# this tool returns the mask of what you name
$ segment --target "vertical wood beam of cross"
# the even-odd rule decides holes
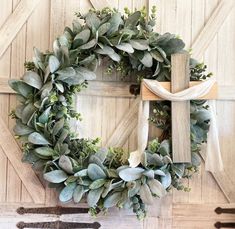
[[[172,127],[172,148],[173,162],[178,163],[191,162],[191,150],[190,127],[190,101],[175,102],[175,101],[171,103]],[[161,82],[162,86],[169,91],[175,93],[183,90],[187,88],[200,83],[200,81],[196,81],[190,82],[189,65],[189,55],[186,53],[181,53],[172,55],[171,60],[172,65],[171,70],[171,82]],[[164,100],[152,92],[143,84],[141,86],[141,99],[144,100],[155,101]],[[205,95],[198,99],[216,99],[217,95],[217,84],[214,84],[209,92]]]
[[[191,162],[191,152],[190,129],[190,101],[181,101],[179,102],[171,102],[172,138],[172,145],[173,161],[177,163],[186,162]],[[176,54],[172,55],[171,61],[172,65],[171,78],[171,92],[174,93],[181,91],[189,87],[190,76],[189,75],[189,55],[185,53],[183,54]]]

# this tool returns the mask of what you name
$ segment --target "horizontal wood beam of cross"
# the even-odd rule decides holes
[[[175,102],[175,101],[171,103],[172,129],[172,146],[173,162],[178,163],[191,162],[191,150],[190,127],[190,101]],[[181,91],[191,86],[199,84],[201,82],[190,82],[189,65],[189,54],[185,53],[181,53],[172,55],[171,83],[163,82],[165,88],[174,93]],[[142,83],[141,90],[141,98],[144,100],[149,100],[153,101],[158,100],[163,100],[148,89],[144,83]],[[214,85],[208,94],[202,98],[198,99],[213,99],[217,98],[217,85]]]

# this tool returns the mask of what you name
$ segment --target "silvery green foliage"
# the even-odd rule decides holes
[[[44,179],[48,181],[51,187],[57,187],[60,192],[59,199],[63,202],[73,201],[78,204],[85,197],[92,213],[97,208],[104,210],[114,206],[133,209],[140,220],[146,215],[145,204],[152,204],[154,197],[159,198],[163,196],[173,187],[180,189],[184,188],[181,183],[181,179],[190,177],[200,164],[199,152],[201,143],[206,141],[210,117],[204,101],[191,101],[191,110],[192,163],[182,164],[174,164],[171,159],[170,118],[170,108],[168,102],[155,103],[151,121],[163,130],[163,136],[160,140],[156,139],[150,142],[144,153],[143,161],[135,168],[129,167],[128,160],[129,154],[122,149],[116,148],[102,149],[97,146],[98,140],[79,139],[70,129],[68,120],[72,118],[81,119],[80,114],[73,109],[73,95],[86,87],[89,80],[95,79],[96,68],[104,57],[108,57],[109,64],[108,72],[115,70],[119,71],[124,75],[132,74],[137,76],[136,80],[143,78],[150,78],[162,81],[170,80],[170,61],[171,54],[182,52],[184,47],[184,42],[175,35],[168,33],[161,35],[152,30],[155,23],[155,7],[148,19],[145,9],[131,13],[126,9],[124,15],[114,9],[106,8],[100,11],[91,11],[84,15],[78,15],[79,19],[84,20],[84,24],[74,19],[72,28],[66,27],[63,34],[54,41],[52,52],[43,53],[35,48],[33,61],[25,64],[27,70],[21,80],[10,80],[9,84],[16,92],[20,103],[11,115],[16,119],[15,134],[22,140],[24,153],[23,160],[31,163],[34,169],[42,172]],[[199,65],[195,60],[191,60],[191,80],[200,80],[206,78],[204,65]]]

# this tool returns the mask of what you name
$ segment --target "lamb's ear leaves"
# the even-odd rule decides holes
[[[52,54],[49,58],[49,64],[50,72],[53,73],[57,70],[59,69],[60,65],[60,63],[58,59],[53,55]]]
[[[27,98],[31,93],[32,95],[33,89],[33,88],[24,82],[20,80],[9,80],[8,82],[10,87],[19,94],[22,95],[22,96]]]
[[[70,183],[65,187],[64,188],[60,193],[59,198],[61,202],[66,202],[70,201],[73,197],[74,191],[76,187],[76,182],[72,182],[74,183]]]
[[[106,174],[105,173],[101,167],[95,164],[89,164],[88,169],[88,175],[90,179],[95,180],[100,179],[104,179],[106,178]]]
[[[152,204],[153,200],[153,199],[149,186],[147,184],[143,184],[145,185],[142,185],[140,189],[139,194],[142,200],[145,204]]]
[[[105,23],[101,25],[98,29],[98,36],[102,36],[110,29],[111,25],[110,23]]]
[[[84,187],[80,185],[78,185],[75,189],[73,195],[73,199],[75,203],[79,203],[82,198],[84,193],[85,193]]]
[[[124,169],[119,172],[119,176],[125,181],[133,181],[138,179],[141,178],[142,175],[145,170],[143,168],[139,168],[137,167],[135,168],[128,168]]]
[[[47,123],[47,122],[49,118],[51,107],[51,106],[47,108],[39,117],[39,122],[43,124]]]
[[[40,156],[46,157],[50,157],[54,155],[55,153],[55,152],[52,148],[48,147],[40,147],[35,149],[35,153]]]
[[[43,174],[44,179],[48,181],[48,182],[55,183],[60,183],[65,181],[68,177],[68,175],[62,170],[54,170]]]
[[[104,187],[100,187],[100,188],[92,190],[90,190],[87,196],[87,202],[90,207],[95,207],[99,200],[102,193],[104,189]]]
[[[114,13],[108,22],[111,24],[110,28],[107,33],[109,35],[110,35],[116,32],[117,31],[118,31],[120,25],[123,24],[123,19],[122,21],[121,14],[119,13]]]
[[[112,193],[113,194],[107,196],[104,201],[104,206],[105,208],[109,208],[114,206],[118,203],[121,198],[122,194],[121,192],[116,192]]]
[[[65,171],[70,174],[73,174],[73,165],[69,157],[65,155],[62,155],[59,160],[59,166]]]
[[[163,197],[166,193],[166,191],[163,186],[158,180],[154,179],[149,179],[147,183],[152,193],[158,196],[159,197]]]
[[[171,184],[171,182],[172,178],[171,180],[171,174],[168,172],[164,173],[167,174],[165,176],[161,176],[161,182],[164,188],[167,189]]]
[[[128,17],[125,23],[125,27],[129,27],[131,28],[137,25],[138,22],[141,16],[141,12],[139,11],[137,11],[135,12]]]
[[[28,137],[28,141],[36,145],[47,145],[51,144],[43,137],[45,136],[43,136],[37,132],[35,132],[31,133]]]
[[[43,84],[43,83],[40,76],[35,72],[31,71],[27,72],[26,72],[23,77],[23,81],[27,84],[35,88],[40,89],[41,89],[41,88]]]
[[[21,136],[30,134],[30,133],[34,132],[34,130],[28,126],[23,124],[23,123],[18,121],[15,126],[13,130],[14,130],[15,135]]]

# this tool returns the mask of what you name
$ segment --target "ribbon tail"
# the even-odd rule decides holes
[[[215,101],[210,101],[208,102],[211,110],[211,114],[210,127],[208,134],[207,143],[207,154],[205,164],[205,168],[207,171],[214,172],[223,171],[223,164],[220,147],[219,143],[219,139],[217,126],[216,115]]]
[[[131,153],[129,159],[128,159],[130,167],[135,167],[142,163],[144,151],[147,145],[148,139],[148,135],[149,125],[148,121],[149,117],[149,101],[140,101],[139,107],[138,120],[138,140],[138,146],[136,151],[132,152]]]

